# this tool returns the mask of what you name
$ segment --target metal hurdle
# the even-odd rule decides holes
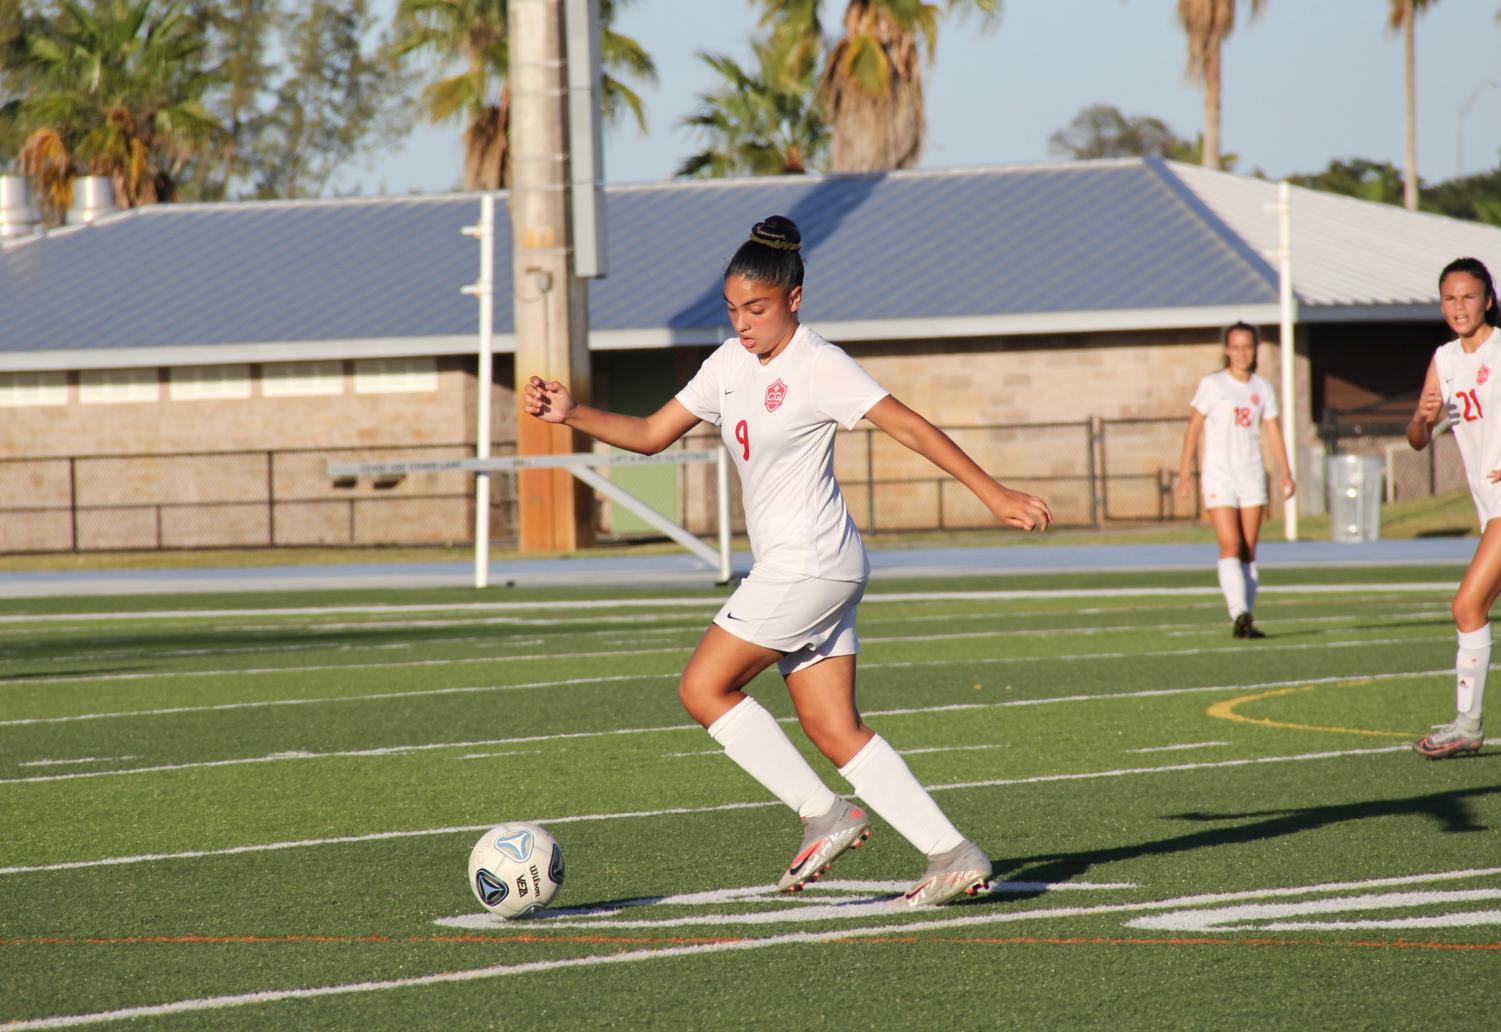
[[[732,577],[730,541],[731,535],[727,452],[722,448],[692,451],[670,451],[653,455],[589,453],[491,458],[451,459],[326,464],[329,478],[336,480],[365,477],[399,478],[412,473],[463,471],[487,478],[491,473],[544,468],[562,468],[584,483],[668,536],[716,572],[718,584],[728,583]],[[716,465],[718,549],[713,549],[686,530],[597,472],[594,467],[661,464],[709,464]],[[482,588],[488,585],[488,535],[476,533],[475,588]]]

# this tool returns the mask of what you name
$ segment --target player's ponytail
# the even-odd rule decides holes
[[[742,276],[749,280],[789,290],[803,284],[804,268],[800,253],[801,237],[797,226],[792,220],[780,215],[774,215],[758,223],[752,228],[749,239],[741,245],[725,269],[724,277]]]
[[[1452,273],[1466,273],[1480,281],[1484,288],[1487,304],[1484,313],[1485,322],[1494,327],[1501,326],[1501,304],[1498,304],[1496,289],[1490,272],[1480,260],[1472,257],[1461,257],[1449,263],[1443,270],[1439,278],[1439,286],[1441,294],[1444,280]]]

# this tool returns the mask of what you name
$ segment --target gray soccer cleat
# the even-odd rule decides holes
[[[1414,744],[1415,751],[1431,759],[1443,759],[1479,751],[1485,742],[1482,729],[1478,726],[1472,731],[1463,730],[1457,721],[1446,725],[1434,725],[1434,731]]]
[[[805,834],[799,851],[778,882],[778,891],[797,892],[810,882],[815,881],[830,869],[832,862],[849,849],[856,848],[870,836],[870,821],[864,809],[840,799],[828,812],[820,816],[804,820]]]
[[[945,852],[929,856],[929,864],[921,880],[904,894],[901,902],[909,907],[938,906],[964,895],[973,896],[989,885],[993,870],[990,858],[974,843],[967,841]]]

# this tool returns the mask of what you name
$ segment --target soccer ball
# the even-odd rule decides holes
[[[471,851],[468,867],[470,888],[485,909],[504,919],[522,918],[541,910],[549,904],[564,882],[564,859],[560,845],[545,829],[534,823],[510,822],[495,826],[484,833]]]

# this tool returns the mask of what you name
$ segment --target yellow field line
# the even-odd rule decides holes
[[[1242,705],[1300,692],[1312,691],[1316,687],[1324,686],[1310,684],[1282,688],[1238,697],[1212,704],[1206,711],[1207,716],[1219,719],[1281,729],[1302,730],[1350,734],[1374,737],[1405,738],[1411,737],[1411,733],[1355,728],[1316,725],[1273,720],[1268,718],[1249,717],[1236,711]],[[1337,683],[1352,686],[1367,686],[1371,684],[1369,680],[1360,679]]]

